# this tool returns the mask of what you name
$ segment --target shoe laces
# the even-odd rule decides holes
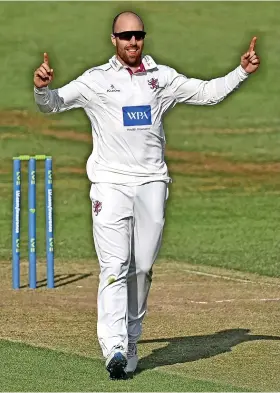
[[[128,346],[127,357],[130,358],[134,357],[137,353],[137,347],[135,343],[129,343]]]

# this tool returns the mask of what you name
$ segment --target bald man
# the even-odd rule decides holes
[[[163,125],[163,115],[178,103],[198,105],[214,105],[220,102],[241,85],[249,75],[258,69],[260,62],[255,50],[256,37],[253,38],[246,53],[242,55],[240,65],[226,76],[208,81],[191,78],[177,73],[173,68],[157,64],[150,56],[142,54],[146,34],[143,22],[140,17],[132,12],[123,12],[114,18],[111,39],[117,53],[105,64],[89,69],[75,80],[60,88],[51,90],[48,86],[55,76],[46,52],[44,56],[44,61],[34,74],[34,90],[35,100],[40,110],[45,113],[61,112],[75,108],[83,108],[91,123],[93,142],[93,150],[87,162],[87,175],[91,183],[90,198],[92,206],[93,232],[94,243],[100,266],[100,277],[98,293],[98,312],[97,333],[103,354],[106,359],[105,363],[111,379],[125,379],[128,373],[135,371],[138,360],[136,344],[141,334],[143,320],[147,307],[147,300],[152,278],[152,268],[160,248],[165,217],[165,208],[168,195],[168,184],[171,180],[164,160],[165,140]]]

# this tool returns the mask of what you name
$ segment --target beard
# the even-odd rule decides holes
[[[117,55],[123,62],[129,66],[135,66],[135,67],[141,64],[142,56],[142,51],[139,47],[135,46],[136,47],[130,47],[130,49],[136,49],[136,52],[134,53],[129,53],[127,49],[123,48],[117,48]]]

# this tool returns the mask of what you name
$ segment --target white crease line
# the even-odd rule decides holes
[[[207,276],[215,278],[222,278],[222,279],[235,281],[249,283],[256,283],[252,281],[247,279],[239,279],[237,278],[220,275],[219,275],[208,273],[193,270],[185,269],[183,270],[185,271],[192,274],[201,275]]]
[[[238,299],[223,299],[225,300],[211,301],[197,301],[189,300],[190,303],[197,304],[204,304],[219,303],[233,302]]]
[[[231,277],[203,272],[192,270],[187,269],[183,269],[184,271],[189,273],[192,274],[206,276],[228,280],[239,282],[257,284],[262,285],[275,286],[280,287],[280,284],[273,283],[263,282],[252,281],[248,279],[242,279]]]
[[[190,303],[197,304],[208,304],[219,303],[223,303],[239,301],[247,301],[245,302],[252,301],[266,302],[273,301],[280,301],[280,298],[263,298],[259,299],[253,298],[255,299],[226,299],[214,301],[197,301],[189,300]]]

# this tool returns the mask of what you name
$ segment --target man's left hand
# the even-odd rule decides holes
[[[253,37],[248,50],[242,57],[241,55],[241,65],[243,68],[247,73],[251,73],[255,72],[258,68],[260,64],[260,60],[255,51],[255,46],[257,39],[257,37]]]

